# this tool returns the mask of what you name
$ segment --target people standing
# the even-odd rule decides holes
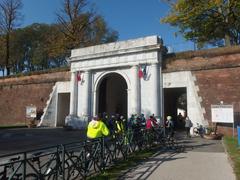
[[[177,116],[177,124],[178,128],[184,129],[184,118],[181,113],[180,111],[179,114]]]
[[[188,116],[185,118],[185,125],[186,133],[187,137],[191,137],[190,134],[190,130],[193,124],[192,123]]]
[[[122,120],[123,127],[123,131],[126,132],[127,132],[128,127],[128,123],[126,119],[125,119],[123,115],[121,115],[120,118],[121,122]]]
[[[124,130],[124,126],[123,123],[122,118],[119,117],[121,116],[117,116],[117,118],[115,122],[115,134],[122,134]]]
[[[134,118],[135,119],[134,115],[132,114],[130,118],[128,120],[127,124],[128,130],[132,130],[134,125],[134,120],[135,122]]]
[[[156,127],[158,126],[156,121],[155,120],[153,116],[150,116],[148,120],[147,118],[146,127],[146,129],[151,130],[152,130]]]
[[[102,122],[100,118],[97,117],[99,116],[94,116],[92,120],[89,122],[87,130],[87,136],[89,139],[93,139],[102,137],[110,135],[109,134],[109,130],[106,125]]]
[[[108,125],[111,135],[114,135],[115,131],[115,117],[113,114],[108,121]]]
[[[142,115],[141,113],[140,118],[141,126],[142,128],[146,126],[146,120],[143,113]]]
[[[173,137],[174,135],[174,122],[171,116],[167,116],[166,126],[167,128],[167,132],[169,136],[169,137]]]

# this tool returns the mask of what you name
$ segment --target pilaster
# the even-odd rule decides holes
[[[140,102],[140,80],[138,75],[138,71],[139,69],[137,65],[134,65],[132,68],[132,90],[131,94],[132,96],[132,100],[131,107],[132,105],[131,111],[132,109],[132,114],[140,114],[141,109]]]
[[[78,91],[78,85],[76,76],[77,72],[72,72],[71,75],[70,90],[70,109],[69,114],[72,116],[77,116],[77,107]]]
[[[151,65],[152,72],[151,76],[152,80],[152,90],[151,88],[152,93],[151,93],[153,97],[152,98],[152,112],[155,116],[159,116],[161,115],[160,112],[160,107],[161,109],[160,104],[160,70],[159,63],[155,63]]]

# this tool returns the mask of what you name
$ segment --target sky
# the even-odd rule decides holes
[[[168,6],[160,0],[89,0],[90,3],[94,3],[97,12],[103,16],[107,23],[109,27],[113,29],[118,31],[119,35],[119,40],[125,40],[148,36],[153,35],[157,35],[162,37],[164,44],[174,51],[180,51],[189,50],[193,49],[193,43],[185,41],[181,35],[176,36],[174,35],[177,29],[169,25],[160,23],[160,19],[168,14],[169,10]],[[48,23],[48,24],[56,22],[56,16],[55,14],[61,7],[62,0],[22,0],[23,4],[22,12],[23,18],[21,25],[23,27],[29,25],[33,23]]]

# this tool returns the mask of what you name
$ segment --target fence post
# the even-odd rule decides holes
[[[65,178],[65,147],[66,146],[62,145],[61,146],[62,154],[61,152],[62,156],[62,164],[61,162],[62,169],[61,167],[62,171],[62,179],[64,180]]]
[[[23,179],[25,179],[26,175],[26,167],[27,157],[26,152],[24,152],[23,157]]]
[[[237,126],[237,130],[238,138],[238,146],[240,146],[240,126]]]
[[[101,167],[102,171],[105,171],[105,161],[104,163],[105,156],[105,152],[104,154],[105,150],[105,139],[103,136],[101,139],[102,143],[101,141]]]
[[[86,151],[87,147],[85,146],[87,146],[87,142],[85,141],[84,141],[83,145],[83,149],[84,155],[83,153],[84,157],[83,155],[84,159],[84,176],[83,174],[84,178],[85,179],[86,179],[88,170],[88,161],[87,163],[88,159],[87,161],[87,155]]]

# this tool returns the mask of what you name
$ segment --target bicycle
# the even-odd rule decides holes
[[[202,139],[204,135],[204,130],[203,126],[198,123],[197,122],[197,127],[194,127],[193,130],[193,134],[196,136],[200,136]]]
[[[39,152],[32,154],[32,158],[28,160],[28,163],[32,169],[33,172],[28,173],[25,178],[27,180],[31,180],[50,179],[58,179],[58,175],[60,175],[60,177],[63,173],[63,171],[61,168],[61,162],[60,158],[57,153],[51,154],[49,160],[45,161],[47,160],[44,161],[44,157],[45,157],[50,154],[44,154],[44,152]]]
[[[18,161],[20,160],[20,156],[12,158],[11,158],[8,163],[4,165],[3,170],[4,171],[0,172],[0,180],[5,180],[9,179],[14,180],[20,180],[22,175],[22,173],[19,173],[15,172],[15,168],[14,164]]]

